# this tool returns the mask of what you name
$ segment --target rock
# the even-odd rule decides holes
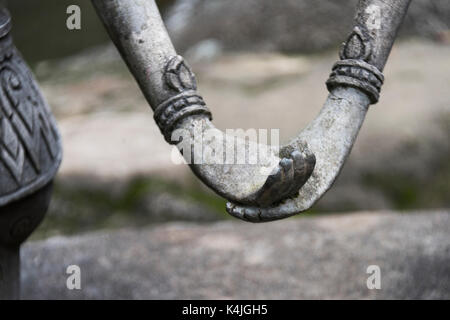
[[[183,223],[172,223],[145,229],[100,232],[72,237],[58,237],[26,244],[22,251],[22,297],[28,299],[213,299],[308,299],[312,298],[329,299],[450,299],[450,210],[402,214],[390,212],[372,212],[293,219],[272,223],[256,225],[234,221],[202,225]],[[66,267],[77,264],[81,269],[81,290],[69,291],[66,287]],[[378,265],[381,271],[381,290],[367,289],[367,268],[371,265]]]
[[[161,134],[152,117],[151,111],[144,110],[148,112],[101,112],[85,116],[69,117],[59,122],[66,148],[63,161],[60,171],[62,175],[92,174],[99,178],[120,178],[147,173],[157,172],[161,175],[175,175],[186,170],[186,165],[175,165],[172,159],[173,146],[169,145],[161,138]]]
[[[300,56],[288,56],[274,53],[246,54],[239,54],[224,56],[205,67],[197,65],[201,71],[200,76],[207,81],[217,86],[232,86],[243,89],[263,88],[267,88],[280,82],[287,82],[291,80],[296,80],[301,77],[308,75],[311,71],[311,60]]]

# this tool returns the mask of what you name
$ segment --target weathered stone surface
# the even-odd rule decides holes
[[[266,298],[270,299],[341,298],[374,299],[407,298],[450,299],[450,210],[404,214],[388,212],[372,212],[335,216],[309,217],[259,225],[236,222],[226,222],[204,225],[174,223],[141,230],[125,230],[114,232],[101,232],[70,238],[58,237],[25,245],[22,252],[22,298],[39,299],[53,298],[58,299],[148,298],[152,299],[217,298]],[[80,265],[82,274],[82,291],[69,291],[66,287],[66,267],[73,264]],[[378,265],[381,269],[381,290],[368,290],[366,284],[368,265]]]

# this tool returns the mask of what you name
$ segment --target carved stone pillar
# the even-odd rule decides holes
[[[32,74],[14,45],[10,34],[11,26],[11,20],[8,11],[4,8],[0,8],[0,299],[15,299],[20,297],[20,246],[41,222],[48,208],[50,202],[52,187],[52,181],[60,164],[62,156],[61,140],[55,121],[47,104],[42,95]]]

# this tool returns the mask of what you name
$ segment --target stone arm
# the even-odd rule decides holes
[[[228,199],[227,210],[233,216],[252,222],[269,221],[288,217],[308,209],[332,186],[350,152],[366,114],[369,105],[377,102],[384,79],[382,72],[402,21],[411,0],[360,0],[357,9],[354,28],[341,50],[340,59],[334,66],[326,85],[330,93],[326,102],[318,116],[296,137],[278,152],[264,145],[245,142],[246,153],[255,149],[260,157],[257,164],[230,164],[205,162],[211,155],[210,150],[224,150],[228,140],[233,139],[214,127],[211,114],[202,98],[198,93],[194,74],[182,57],[177,55],[165,28],[154,0],[123,1],[119,0],[92,0],[97,12],[153,110],[155,120],[167,141],[174,144],[188,140],[191,147],[187,153],[183,148],[183,156],[188,160],[192,170],[202,181],[220,195]],[[192,159],[203,159],[198,164]]]
[[[212,116],[203,99],[197,92],[197,86],[194,74],[182,57],[177,54],[168,35],[154,0],[123,1],[119,0],[92,0],[94,5],[109,34],[138,83],[143,93],[153,110],[155,120],[168,143],[184,146],[182,153],[192,170],[203,182],[220,195],[233,202],[245,205],[266,206],[272,205],[290,196],[295,195],[311,174],[315,163],[314,155],[310,152],[305,144],[279,152],[265,145],[250,141],[236,142],[235,137],[227,135],[212,125]],[[214,159],[227,159],[227,149],[236,145],[244,146],[246,154],[258,153],[258,163],[230,161],[228,165]],[[216,151],[224,156],[215,157]],[[183,142],[178,144],[181,137]]]
[[[340,60],[333,67],[329,79],[325,82],[330,93],[319,115],[296,137],[288,144],[294,147],[303,141],[308,142],[309,150],[315,155],[316,163],[314,171],[309,179],[302,187],[297,195],[283,201],[277,205],[268,207],[242,206],[231,202],[227,204],[227,211],[234,216],[248,221],[257,222],[276,220],[291,216],[307,210],[317,202],[330,188],[339,174],[349,154],[365,118],[369,105],[377,103],[384,78],[382,72],[386,63],[399,29],[403,21],[411,0],[360,0],[356,12],[354,28],[342,46],[340,52]]]

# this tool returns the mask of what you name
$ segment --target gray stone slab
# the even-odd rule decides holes
[[[73,237],[58,237],[26,244],[22,251],[22,297],[29,299],[186,299],[190,298],[209,299],[235,298],[240,299],[334,299],[338,298],[373,299],[427,299],[450,299],[450,210],[414,213],[373,212],[292,219],[273,223],[256,225],[235,221],[201,225],[185,223],[173,223],[135,230],[105,231]],[[66,288],[66,267],[74,264],[80,266],[82,289],[71,291]],[[381,270],[381,290],[368,290],[366,283],[369,276],[366,272],[368,265],[378,265]]]

